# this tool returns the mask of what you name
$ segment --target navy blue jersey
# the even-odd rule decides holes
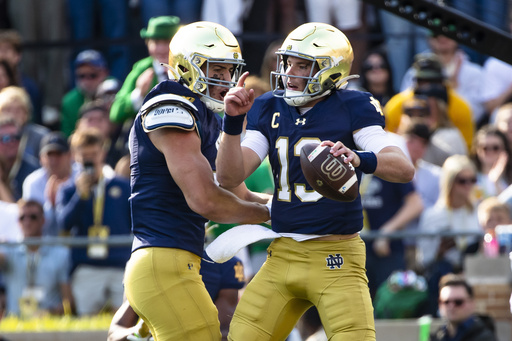
[[[193,211],[188,206],[182,192],[170,174],[164,156],[153,144],[143,128],[143,116],[140,111],[135,120],[130,133],[131,166],[131,183],[132,193],[130,199],[130,203],[132,215],[132,229],[134,236],[133,251],[142,247],[162,247],[177,248],[189,251],[202,257],[204,240],[206,219]],[[219,117],[211,111],[207,110],[197,95],[175,81],[164,81],[151,90],[144,100],[144,103],[156,96],[166,94],[173,94],[184,97],[194,104],[198,110],[193,113],[195,124],[195,129],[201,140],[201,151],[214,170],[217,151],[216,144],[221,128]]]
[[[214,263],[209,256],[204,251],[200,272],[201,275],[206,288],[214,303],[218,296],[219,291],[223,289],[242,289],[245,284],[244,271],[242,262],[238,257],[234,257],[224,263]]]
[[[296,107],[289,106],[282,98],[277,98],[268,93],[256,99],[252,108],[249,112],[247,129],[260,131],[269,141],[269,157],[275,181],[275,189],[272,207],[272,229],[280,233],[323,234],[350,234],[360,231],[363,225],[362,210],[360,196],[353,202],[338,202],[323,197],[311,188],[303,175],[300,164],[300,152],[303,144],[325,140],[342,141],[349,149],[356,149],[352,132],[365,127],[375,125],[384,127],[384,117],[376,100],[368,93],[349,90],[341,90],[336,92],[315,105],[302,116]],[[356,169],[359,181],[362,173]]]

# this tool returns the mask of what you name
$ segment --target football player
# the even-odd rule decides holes
[[[207,220],[225,223],[257,223],[269,220],[269,210],[264,204],[267,200],[248,193],[239,195],[261,203],[244,201],[216,184],[213,173],[217,151],[216,144],[221,128],[217,112],[223,110],[223,99],[229,89],[237,84],[243,62],[238,42],[231,32],[223,26],[209,22],[198,22],[181,27],[170,42],[169,66],[176,81],[162,81],[147,95],[131,129],[130,137],[132,194],[130,198],[134,239],[131,258],[126,267],[125,282],[126,297],[133,309],[145,322],[156,340],[221,340],[217,311],[201,279],[199,272]]]
[[[304,312],[314,304],[317,308],[329,340],[376,340],[372,306],[365,269],[365,246],[359,234],[363,226],[363,218],[360,196],[352,202],[338,202],[323,197],[309,186],[300,168],[300,153],[302,145],[312,142],[320,142],[331,147],[331,152],[336,156],[344,154],[356,169],[359,181],[362,173],[371,173],[392,182],[410,182],[414,174],[414,167],[401,150],[388,137],[383,129],[384,117],[379,103],[369,93],[345,89],[353,59],[352,47],[345,35],[335,27],[321,23],[305,23],[290,33],[278,51],[279,65],[272,91],[253,100],[252,90],[243,89],[244,74],[235,88],[230,90],[225,99],[224,131],[217,160],[217,176],[221,186],[233,187],[241,183],[268,154],[275,178],[275,190],[272,203],[272,229],[282,235],[269,246],[267,260],[246,289],[238,305],[230,327],[229,340],[284,340]],[[247,130],[242,144],[240,135],[242,119],[247,111]]]
[[[200,272],[208,292],[214,303],[217,308],[222,334],[222,340],[227,340],[229,324],[238,300],[238,292],[245,285],[244,270],[242,262],[239,258],[235,257],[224,263],[214,263],[204,252]],[[114,316],[108,332],[108,341],[141,340],[154,340],[147,326],[137,315],[130,306],[128,301],[125,301]]]

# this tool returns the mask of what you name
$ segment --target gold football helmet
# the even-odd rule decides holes
[[[215,112],[220,112],[224,110],[224,104],[222,100],[215,99],[210,96],[208,85],[225,87],[228,90],[236,85],[241,73],[242,66],[245,65],[241,55],[241,51],[237,39],[228,29],[221,25],[210,22],[203,21],[194,23],[181,27],[173,37],[170,43],[169,65],[175,78],[181,80],[186,87],[201,96],[201,101],[205,103],[207,108]],[[208,77],[208,71],[211,63],[219,63],[232,64],[234,68],[229,81],[225,80],[216,79]],[[201,68],[206,62],[206,68],[204,73]]]
[[[293,30],[287,37],[276,53],[278,57],[278,70],[271,73],[273,81],[272,87],[273,95],[284,99],[290,106],[302,106],[310,101],[330,94],[332,91],[346,86],[348,79],[358,77],[357,75],[349,76],[350,71],[353,60],[353,51],[350,43],[346,36],[338,29],[330,25],[322,23],[306,23]],[[288,55],[311,61],[317,68],[312,67],[309,77],[286,75],[287,59]],[[296,91],[285,89],[288,77],[294,77],[306,79],[307,83],[304,91]],[[320,70],[314,74],[314,70]]]

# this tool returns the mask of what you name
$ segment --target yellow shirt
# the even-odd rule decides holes
[[[471,109],[468,103],[452,89],[448,87],[448,98],[447,115],[455,127],[459,129],[470,151],[474,133],[474,126]],[[384,107],[385,120],[386,124],[386,130],[393,132],[396,132],[400,124],[401,116],[403,112],[402,107],[404,101],[414,96],[414,92],[410,89],[404,91],[397,94],[390,99]]]

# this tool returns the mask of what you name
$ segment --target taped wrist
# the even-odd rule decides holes
[[[357,168],[366,174],[370,174],[374,173],[377,167],[377,159],[376,155],[372,152],[368,151],[353,151],[359,156],[360,160],[360,164]]]
[[[239,135],[242,133],[243,129],[243,125],[246,114],[241,115],[237,116],[232,116],[225,114],[224,113],[223,124],[223,130],[226,134],[231,135]]]

